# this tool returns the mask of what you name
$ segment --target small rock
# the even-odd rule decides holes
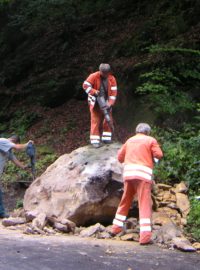
[[[160,225],[153,225],[153,230],[158,230],[162,227]]]
[[[168,223],[168,224],[163,225],[157,233],[157,236],[158,242],[167,244],[174,238],[182,236],[182,232],[180,230],[176,225],[172,223]]]
[[[182,182],[178,184],[177,185],[175,189],[175,193],[186,193],[188,190],[188,188],[184,182]]]
[[[137,218],[128,218],[125,223],[125,230],[132,229],[133,229],[138,225],[138,221]]]
[[[84,228],[82,227],[76,227],[74,233],[75,235],[79,235],[80,233]]]
[[[33,218],[32,225],[34,228],[39,228],[41,230],[44,228],[47,222],[47,217],[45,213],[40,213],[34,220]]]
[[[48,227],[44,227],[43,230],[43,231],[49,235],[54,235],[56,233],[55,230],[51,229],[53,228]]]
[[[18,217],[25,218],[25,212],[23,208],[18,208],[20,209],[16,209],[12,212],[11,216],[14,217]]]
[[[16,226],[17,225],[26,223],[26,219],[25,218],[15,217],[8,217],[10,218],[6,218],[2,220],[2,225],[6,227],[12,226]]]
[[[161,184],[157,184],[157,188],[163,190],[169,190],[173,187],[171,185]]]
[[[110,234],[108,232],[105,231],[100,233],[99,232],[98,239],[108,239],[112,238]]]
[[[66,219],[61,219],[60,222],[61,224],[66,225],[68,226],[71,232],[75,232],[76,224],[68,219],[64,218]]]
[[[167,207],[172,209],[176,209],[177,211],[178,208],[176,204],[177,203],[171,202],[168,204],[167,203]]]
[[[196,250],[200,250],[200,243],[198,242],[193,243],[192,245]]]
[[[80,236],[85,237],[90,237],[96,234],[97,233],[105,231],[105,227],[99,223],[96,224],[85,229],[80,232]]]
[[[169,223],[171,223],[171,221],[169,217],[164,213],[160,212],[154,212],[152,216],[152,221],[153,225],[163,225]]]
[[[64,224],[58,222],[54,222],[53,227],[57,230],[64,233],[69,233],[70,231],[70,229],[68,225],[64,225]]]
[[[177,205],[181,212],[183,217],[186,218],[188,214],[190,211],[190,203],[187,195],[186,195],[182,193],[176,193],[176,195]]]
[[[170,200],[171,196],[171,193],[169,191],[165,191],[165,192],[163,196],[163,200],[165,201]]]
[[[133,241],[133,234],[131,233],[127,234],[126,234],[120,237],[122,241]]]
[[[111,233],[112,229],[112,225],[108,225],[110,226],[107,226],[105,230],[109,233]]]
[[[128,233],[130,234],[126,234],[120,237],[121,240],[124,241],[138,241],[139,239],[139,235],[135,233]]]
[[[138,233],[139,233],[140,229],[138,228],[133,228],[135,229],[131,229],[125,230],[125,234]]]
[[[35,219],[37,217],[38,213],[33,211],[28,211],[30,212],[25,212],[25,216],[28,223],[29,222],[33,221],[33,219]]]
[[[181,225],[186,226],[187,224],[187,219],[185,218],[181,218]]]
[[[106,254],[111,255],[115,253],[114,251],[108,248],[105,252]]]
[[[181,250],[184,251],[192,252],[196,251],[196,248],[193,247],[189,241],[189,240],[183,237],[179,238],[181,237],[176,237],[172,239],[172,243],[176,248]]]

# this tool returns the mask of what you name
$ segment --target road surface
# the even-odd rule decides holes
[[[104,240],[88,239],[71,236],[60,235],[56,236],[29,236],[15,231],[5,230],[1,228],[0,233],[0,270],[59,270],[108,270],[181,270],[200,270],[200,254],[194,253],[185,253],[177,251],[166,250],[153,245],[145,247],[133,242],[126,242],[111,240]]]

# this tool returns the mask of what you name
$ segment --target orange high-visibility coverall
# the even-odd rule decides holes
[[[113,221],[113,233],[119,232],[124,225],[127,215],[133,200],[134,194],[138,196],[139,209],[140,229],[140,243],[143,244],[150,242],[152,233],[151,232],[151,226],[152,204],[151,198],[152,178],[152,170],[154,165],[153,158],[161,159],[163,155],[162,151],[157,142],[155,138],[142,134],[137,134],[129,139],[121,148],[118,154],[118,160],[122,163],[124,163],[124,170],[123,174],[124,184],[124,192],[116,213],[115,218]]]
[[[96,97],[95,95],[97,90],[100,91],[101,82],[101,78],[100,73],[98,70],[97,72],[90,74],[88,78],[84,81],[83,86],[83,88],[88,95],[88,102],[90,107],[91,119],[91,124],[90,137],[91,143],[99,143],[101,138],[101,125],[103,121],[103,128],[102,141],[107,141],[107,142],[111,141],[112,135],[112,133],[110,128],[106,122],[101,111],[99,107],[96,103]],[[115,103],[117,95],[117,86],[115,77],[113,75],[109,75],[107,80],[108,84],[107,91],[108,89],[107,95],[108,99],[107,101],[110,106],[113,106]],[[111,120],[112,118],[112,112],[110,112]]]

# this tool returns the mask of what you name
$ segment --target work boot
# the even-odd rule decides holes
[[[113,225],[112,227],[111,234],[114,236],[122,232],[123,230],[124,229],[116,225]]]
[[[101,141],[105,144],[112,144],[112,140],[108,141],[104,140]]]
[[[152,245],[153,243],[153,241],[151,240],[147,242],[142,243],[144,242],[140,243],[140,245]]]
[[[139,239],[140,245],[145,245],[152,244],[153,243],[151,239],[152,233],[150,232],[147,232],[140,234],[140,241]]]
[[[101,144],[99,143],[92,143],[94,144],[90,144],[95,148],[100,148],[101,146]]]

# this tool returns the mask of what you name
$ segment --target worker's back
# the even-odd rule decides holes
[[[154,142],[155,144],[155,139],[149,136],[141,134],[137,134],[129,139],[126,144],[126,153],[124,163],[127,164],[139,164],[147,166],[151,168],[153,167],[153,157],[152,146]]]
[[[148,181],[152,179],[153,160],[155,158],[159,159],[162,158],[163,154],[156,140],[152,137],[140,133],[132,137],[123,145],[118,154],[118,159],[120,162],[125,164],[124,169],[124,173],[123,175],[125,180],[134,179],[148,180]]]

